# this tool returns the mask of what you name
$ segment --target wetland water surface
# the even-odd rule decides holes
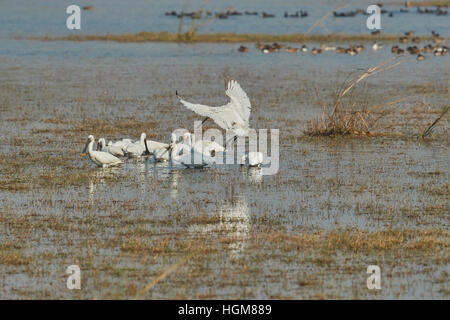
[[[320,56],[279,54],[265,55],[253,51],[242,56],[233,44],[198,44],[194,45],[47,42],[2,40],[0,48],[0,136],[0,298],[312,298],[449,298],[448,266],[449,158],[448,118],[444,118],[427,140],[413,138],[435,119],[448,101],[448,59],[432,57],[422,62],[411,59],[395,68],[367,80],[366,85],[355,90],[356,101],[374,106],[401,99],[398,103],[386,106],[374,137],[312,138],[304,134],[307,121],[320,116],[321,110],[316,94],[329,105],[342,81],[390,57],[389,49],[375,53],[368,50],[356,57],[324,53]],[[80,156],[88,134],[113,140],[126,137],[137,139],[142,131],[151,139],[167,142],[171,132],[179,127],[193,130],[193,121],[201,119],[178,104],[174,90],[190,100],[213,105],[226,103],[223,87],[223,75],[233,75],[248,93],[253,106],[250,122],[253,128],[280,129],[280,170],[275,176],[262,176],[259,168],[247,169],[236,166],[198,170],[175,168],[171,170],[164,164],[154,164],[152,159],[129,160],[120,168],[98,169]],[[65,269],[73,263],[81,267],[82,290],[69,291],[66,287]],[[367,290],[367,266],[374,264],[381,267],[382,290]],[[167,269],[172,272],[154,285],[145,286]]]

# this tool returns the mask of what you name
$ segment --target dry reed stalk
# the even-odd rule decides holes
[[[136,295],[135,299],[138,299],[150,290],[158,283],[163,280],[167,277],[172,273],[176,271],[180,266],[190,259],[191,255],[186,256],[180,259],[173,265],[163,272],[161,273],[157,276],[150,282]]]
[[[344,82],[337,92],[331,113],[327,113],[328,108],[320,99],[317,88],[315,89],[319,104],[322,106],[322,114],[320,120],[314,119],[309,122],[306,133],[312,136],[347,135],[347,134],[358,135],[372,135],[370,130],[373,126],[382,116],[375,118],[372,113],[375,109],[405,100],[406,99],[400,99],[370,108],[355,108],[360,102],[353,101],[346,105],[346,110],[339,110],[342,103],[342,98],[348,94],[356,85],[364,79],[380,72],[388,70],[406,61],[406,59],[390,65],[389,64],[394,58],[386,60],[379,64],[370,68],[357,78],[351,81],[349,85]],[[355,98],[354,93],[349,97]]]
[[[343,5],[345,6],[341,6],[329,11],[329,12],[315,22],[306,32],[307,35],[309,33],[319,25],[321,25],[333,12],[334,11],[342,9],[346,7],[348,7],[348,5]]]
[[[450,106],[446,106],[443,110],[439,117],[425,130],[423,132],[421,136],[424,138],[429,135],[430,135],[433,129],[437,124],[444,116],[449,110],[450,108]]]
[[[339,94],[334,105],[333,110],[331,114],[331,118],[334,115],[341,101],[342,97],[346,95],[353,87],[361,81],[366,78],[374,75],[380,72],[388,70],[408,60],[409,59],[404,59],[392,65],[388,66],[384,68],[381,68],[395,59],[399,58],[398,57],[394,57],[386,60],[374,67],[370,68],[367,70],[360,76],[352,82],[351,81],[350,85]]]

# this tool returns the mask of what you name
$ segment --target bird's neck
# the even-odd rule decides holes
[[[94,141],[90,141],[88,147],[88,151],[90,155],[93,151],[93,147]]]

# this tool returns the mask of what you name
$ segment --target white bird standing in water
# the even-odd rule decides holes
[[[146,134],[142,133],[139,141],[137,141],[133,143],[127,145],[124,151],[127,156],[134,157],[139,157],[145,153],[149,153],[147,148],[146,141]]]
[[[175,148],[175,150],[171,150],[174,148],[174,144],[171,144],[170,148],[171,156],[171,160],[180,163],[188,168],[204,168],[204,167],[214,163],[213,159],[207,155],[197,150],[193,147],[192,140],[192,135],[188,132],[183,135],[183,143],[184,144],[180,145],[183,152],[183,155],[178,153],[182,151],[178,148]]]
[[[197,152],[202,153],[206,155],[210,155],[213,151],[216,153],[225,151],[224,147],[218,143],[214,141],[202,140],[201,139],[197,140],[195,138],[195,134],[190,134],[192,143],[192,146]]]
[[[115,156],[124,156],[124,153],[121,147],[117,146],[114,146],[110,140],[107,146],[104,138],[100,138],[98,141],[98,145],[101,151],[109,153]],[[99,151],[98,148],[97,151]]]
[[[169,146],[169,144],[164,143],[151,140],[146,140],[147,148],[150,154],[153,154],[159,150],[163,149],[167,149]]]
[[[249,125],[249,120],[251,109],[250,101],[247,95],[236,81],[232,79],[225,79],[226,94],[231,100],[228,104],[218,107],[212,107],[204,105],[190,103],[178,97],[180,102],[187,108],[200,115],[207,117],[203,122],[210,118],[221,128],[233,132],[235,136],[244,136],[248,135]]]
[[[125,150],[128,145],[133,143],[133,140],[131,139],[127,138],[119,141],[113,142],[110,141],[110,142],[113,147],[117,147],[121,148],[124,153],[125,151]]]
[[[375,42],[372,46],[372,49],[375,50],[375,51],[383,48],[383,45],[379,43]]]
[[[260,152],[249,152],[242,156],[241,161],[241,165],[243,165],[253,167],[260,167],[263,161],[263,154]]]
[[[86,152],[88,152],[89,157],[91,161],[92,161],[99,166],[104,167],[102,168],[118,165],[123,163],[123,161],[111,154],[106,152],[99,151],[95,151],[93,150],[93,146],[95,139],[93,135],[89,135],[84,149],[82,155],[83,157],[86,156]]]
[[[171,135],[171,143],[169,144],[161,143],[153,141],[155,144],[152,145],[152,149],[158,146],[158,145],[162,146],[159,148],[153,149],[153,153],[152,151],[154,161],[157,162],[165,162],[170,160],[170,157],[173,149],[176,143],[176,136],[173,132]],[[147,144],[148,146],[148,142],[147,140]],[[150,150],[150,148],[147,149]]]

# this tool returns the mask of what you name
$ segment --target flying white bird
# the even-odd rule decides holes
[[[124,156],[124,153],[121,147],[117,146],[114,146],[110,140],[107,146],[104,138],[100,138],[98,141],[98,145],[101,151],[109,153],[115,156]],[[99,151],[98,148],[97,151]]]
[[[263,154],[260,152],[249,152],[242,156],[241,161],[241,165],[243,165],[253,167],[260,167],[263,161]]]
[[[98,151],[94,151],[93,149],[93,145],[95,140],[94,136],[90,135],[89,136],[82,154],[83,157],[86,156],[86,152],[88,152],[89,157],[91,161],[92,161],[96,164],[101,167],[108,167],[118,165],[123,163],[123,161],[111,154],[106,152]]]
[[[149,154],[146,144],[146,134],[142,133],[139,141],[137,141],[133,143],[128,144],[124,150],[126,155],[132,157],[139,157],[145,153]]]
[[[247,95],[236,81],[232,79],[225,79],[226,94],[231,100],[228,104],[218,107],[212,107],[204,105],[190,103],[178,97],[180,102],[187,108],[198,114],[212,119],[217,125],[223,129],[231,131],[237,136],[244,136],[248,135],[249,125],[249,120],[251,109],[250,101]]]

